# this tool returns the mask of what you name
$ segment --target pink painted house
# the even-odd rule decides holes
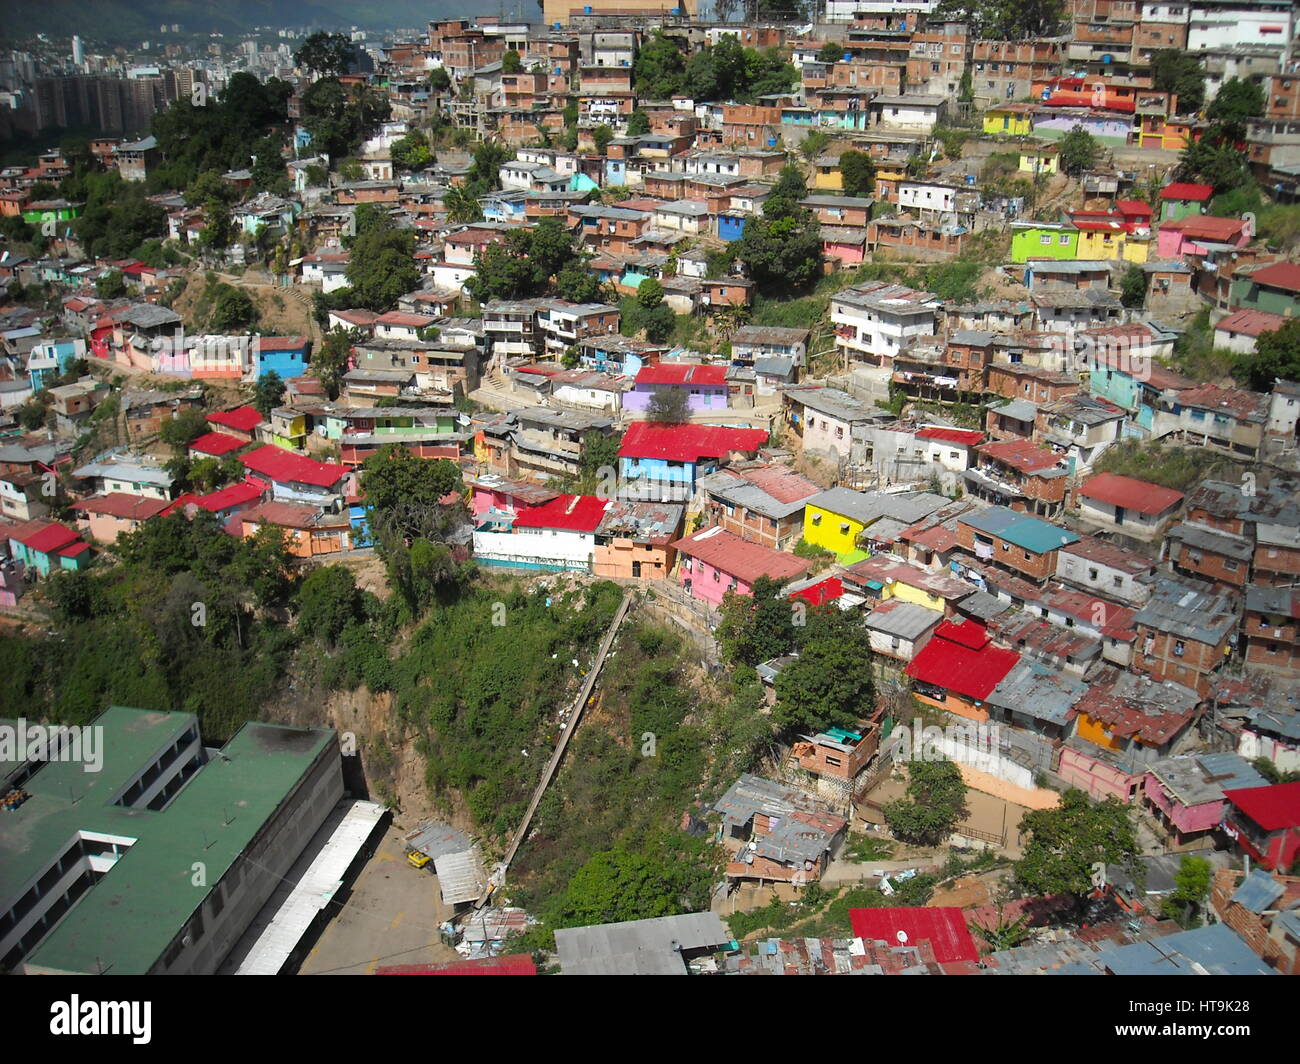
[[[1189,216],[1175,221],[1161,222],[1158,234],[1158,258],[1163,259],[1177,259],[1189,254],[1208,254],[1215,249],[1208,245],[1230,245],[1235,248],[1246,247],[1253,235],[1253,228],[1250,220],[1207,216]]]
[[[748,542],[718,526],[713,526],[676,541],[672,546],[676,548],[681,559],[678,569],[678,579],[692,596],[713,606],[720,605],[727,590],[749,596],[753,583],[762,575],[783,583],[803,575],[811,568],[811,563],[796,556],[754,543]]]
[[[1177,846],[1199,842],[1219,826],[1226,805],[1225,790],[1268,785],[1266,781],[1245,758],[1234,752],[1177,756],[1150,765],[1145,778],[1142,793],[1143,799]]]
[[[541,485],[507,479],[496,474],[490,474],[475,478],[466,477],[466,483],[471,492],[470,511],[475,527],[505,522],[534,507],[543,505],[559,497],[562,493]]]
[[[104,544],[113,544],[121,534],[134,532],[146,521],[158,515],[171,505],[168,501],[119,493],[109,493],[105,495],[91,497],[74,504],[72,508],[77,515],[76,525],[81,532]]]

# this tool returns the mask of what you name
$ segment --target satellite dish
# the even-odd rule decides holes
[[[900,945],[906,945],[909,941],[907,933],[905,931],[899,930],[895,936]]]

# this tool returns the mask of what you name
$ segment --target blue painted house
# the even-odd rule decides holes
[[[351,542],[354,549],[374,546],[368,522],[366,505],[360,502],[349,505],[349,518],[351,533]]]
[[[721,240],[730,242],[738,240],[743,237],[746,220],[746,215],[739,213],[723,213],[718,215],[718,235]]]
[[[60,338],[35,345],[28,354],[27,369],[31,386],[33,392],[52,385],[55,377],[68,372],[76,361],[86,356],[85,340],[69,338]]]
[[[262,336],[258,339],[256,355],[256,375],[259,380],[273,371],[283,380],[298,378],[305,374],[310,363],[312,341],[305,336],[275,337]]]

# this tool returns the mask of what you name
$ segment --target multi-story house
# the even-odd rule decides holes
[[[1193,689],[1202,697],[1209,695],[1214,675],[1220,671],[1230,653],[1239,618],[1239,607],[1232,596],[1204,583],[1163,578],[1158,580],[1149,601],[1136,615],[1137,640],[1131,667],[1135,671],[1162,681],[1168,680]]]

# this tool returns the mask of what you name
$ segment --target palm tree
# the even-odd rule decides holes
[[[447,211],[448,221],[455,222],[474,222],[481,221],[484,217],[478,198],[472,195],[464,185],[452,185],[442,199],[444,206]]]

